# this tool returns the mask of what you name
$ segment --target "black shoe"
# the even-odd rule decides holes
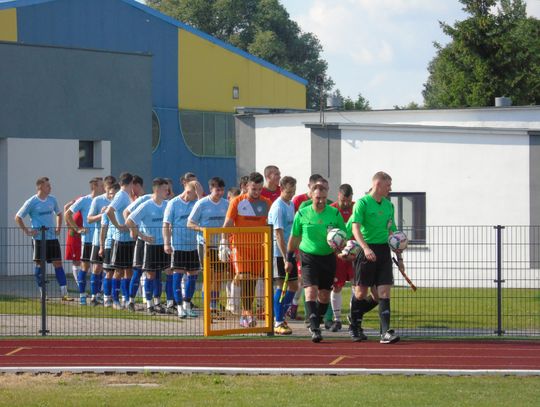
[[[336,320],[331,324],[330,331],[333,332],[337,332],[341,330],[342,329],[342,325],[341,321],[337,320]]]
[[[321,342],[323,338],[322,339],[321,330],[318,328],[314,329],[310,328],[312,342],[317,343]]]
[[[131,303],[128,303],[127,308],[129,312],[135,312],[135,304],[133,302],[129,302]]]
[[[164,314],[166,313],[166,309],[160,304],[158,304],[153,306],[155,312],[159,314]]]
[[[360,328],[356,325],[352,323],[349,327],[349,335],[350,335],[353,342],[360,342],[364,340],[367,340],[367,337],[363,332],[362,328]]]
[[[380,343],[383,344],[392,344],[397,342],[401,339],[400,338],[397,334],[395,334],[394,330],[391,329],[387,331],[382,335],[381,336]]]
[[[91,298],[90,303],[91,306],[97,306],[99,304],[97,299],[95,298]]]
[[[165,311],[166,314],[177,315],[177,308],[174,306],[168,306]]]
[[[156,310],[154,306],[151,306],[146,308],[146,311],[148,315],[152,315],[152,316],[156,315]]]
[[[329,320],[331,321],[324,321],[324,326],[326,330],[330,330],[333,325],[333,321]]]

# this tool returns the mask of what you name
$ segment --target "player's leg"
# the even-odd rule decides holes
[[[73,299],[68,296],[67,283],[66,275],[63,266],[62,261],[61,250],[59,242],[56,238],[53,240],[46,240],[46,261],[53,264],[56,279],[60,287],[61,297],[63,301],[73,301]]]
[[[393,278],[391,254],[389,248],[384,246],[380,248],[380,252],[376,253],[377,259],[377,291],[379,299],[379,314],[381,330],[381,338],[380,342],[384,344],[389,344],[397,342],[401,339],[399,336],[395,334],[394,330],[390,329],[391,312],[390,301],[390,292],[394,282]]]
[[[81,267],[77,274],[77,283],[79,290],[80,305],[86,305],[86,281],[88,272],[90,269],[90,263],[92,247],[91,243],[84,243],[82,247],[81,263]]]
[[[138,291],[141,283],[143,257],[144,255],[144,243],[141,239],[137,239],[135,245],[133,259],[132,276],[129,283],[129,299],[127,307],[129,311],[135,311],[135,307],[136,297]]]
[[[239,280],[241,289],[241,298],[242,316],[240,320],[240,325],[243,327],[251,327],[256,326],[256,320],[253,316],[253,303],[255,295],[256,285],[256,278],[255,278],[247,273],[244,273]]]
[[[92,245],[90,260],[93,268],[92,273],[90,277],[90,291],[91,297],[90,304],[94,306],[98,305],[98,301],[97,297],[100,290],[101,284],[101,277],[103,270],[103,260],[101,256],[99,256],[99,246]]]
[[[154,271],[145,270],[143,266],[145,274],[145,278],[144,283],[145,287],[146,305],[146,309],[149,314],[155,315],[156,313],[153,303],[153,298],[152,300],[154,289],[154,285],[156,278],[156,272]]]

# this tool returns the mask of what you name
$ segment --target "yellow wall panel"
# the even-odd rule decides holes
[[[274,107],[304,109],[306,102],[306,90],[304,85],[296,81],[196,35],[179,28],[178,77],[179,109],[194,110],[233,112],[235,107],[239,106],[260,107]],[[239,99],[232,99],[233,86],[238,86],[240,94]]]
[[[0,10],[0,41],[10,41],[17,42],[17,17],[15,7],[10,9]]]

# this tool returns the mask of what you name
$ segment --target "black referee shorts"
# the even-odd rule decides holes
[[[310,254],[300,251],[302,270],[303,287],[316,286],[320,289],[327,290],[331,290],[334,281],[336,266],[336,257],[334,253],[322,256]]]
[[[355,284],[369,287],[373,286],[390,285],[394,284],[392,265],[392,261],[390,249],[387,244],[369,244],[369,246],[376,256],[376,261],[372,262],[367,260],[362,252],[354,261],[355,275]]]
[[[174,250],[171,263],[171,268],[176,269],[180,269],[189,271],[193,271],[200,270],[201,266],[199,261],[198,250],[186,251],[178,251]]]

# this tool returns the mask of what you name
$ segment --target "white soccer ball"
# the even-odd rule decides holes
[[[355,257],[359,255],[362,250],[360,244],[355,240],[348,240],[346,244],[341,253],[344,256],[353,256]]]
[[[388,243],[390,247],[393,251],[400,250],[402,250],[401,251],[406,249],[408,245],[408,239],[405,233],[400,231],[399,231],[389,236]]]
[[[330,247],[335,250],[340,250],[345,246],[347,239],[346,233],[343,230],[336,228],[330,230],[327,234],[327,242]]]

